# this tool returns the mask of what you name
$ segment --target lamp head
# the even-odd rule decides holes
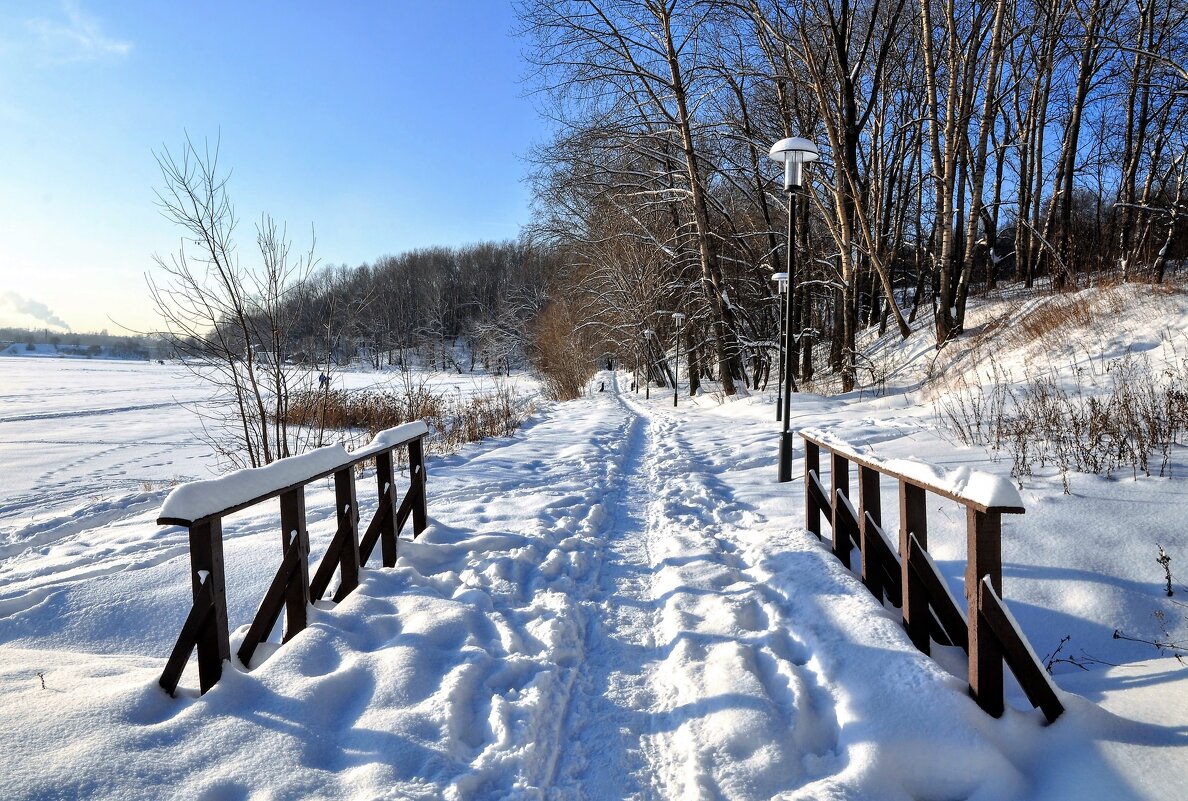
[[[803,165],[819,159],[819,152],[817,146],[809,140],[799,137],[790,137],[778,141],[770,148],[769,157],[775,161],[783,163],[785,168],[784,183],[784,189],[790,191],[794,188],[801,186]]]

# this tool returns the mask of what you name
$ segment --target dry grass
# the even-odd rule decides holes
[[[1183,290],[1171,284],[1125,284],[1115,280],[1104,281],[1093,287],[1051,296],[1016,320],[1010,319],[1004,329],[1010,345],[1020,345],[1035,341],[1051,342],[1123,315],[1135,302],[1134,288],[1141,286],[1141,293],[1148,298],[1157,295],[1170,295]]]
[[[1188,431],[1188,358],[1156,367],[1147,359],[1130,356],[1107,363],[1105,369],[1106,386],[1099,390],[1087,390],[1078,383],[1070,390],[1050,377],[1038,377],[1017,385],[1008,372],[992,359],[985,375],[986,383],[973,386],[966,384],[937,405],[942,421],[956,440],[968,445],[986,445],[994,455],[1006,451],[1012,458],[1012,474],[1022,486],[1023,478],[1032,476],[1035,467],[1055,466],[1060,471],[1065,492],[1069,494],[1071,471],[1109,475],[1122,471],[1150,476],[1156,471],[1162,476],[1170,472],[1172,450]]]
[[[430,452],[448,452],[464,444],[495,436],[508,436],[514,433],[535,409],[529,400],[501,384],[488,393],[469,396],[434,391],[423,383],[409,383],[402,392],[362,390],[352,391],[326,389],[296,394],[290,398],[288,423],[324,433],[320,440],[365,441],[380,431],[409,421],[423,420],[431,430],[427,445]]]
[[[1030,341],[1048,338],[1058,332],[1078,327],[1088,328],[1094,321],[1096,300],[1098,293],[1078,292],[1074,294],[1057,296],[1016,320],[1011,330],[1015,338],[1024,341]]]

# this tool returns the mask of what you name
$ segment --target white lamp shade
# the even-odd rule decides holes
[[[790,190],[801,185],[802,181],[802,168],[804,164],[815,161],[820,157],[816,144],[808,140],[800,137],[790,137],[778,141],[774,144],[769,152],[769,157],[775,161],[783,163],[785,168],[784,181],[784,190]]]
[[[790,161],[800,163],[805,163],[818,160],[819,154],[817,146],[809,140],[799,137],[790,137],[778,141],[770,148],[769,157],[774,160],[781,163]]]

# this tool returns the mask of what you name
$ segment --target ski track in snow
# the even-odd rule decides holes
[[[178,405],[176,401],[162,402],[76,410],[56,410],[52,412],[23,414],[0,417],[0,424],[19,423],[98,416],[162,409],[175,409]]]

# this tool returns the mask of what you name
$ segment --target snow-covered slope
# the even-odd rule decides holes
[[[362,798],[1049,799],[1176,797],[1188,779],[1186,668],[1139,643],[1113,640],[1113,629],[1150,633],[1155,610],[1176,625],[1183,611],[1160,593],[1163,571],[1154,561],[1156,538],[1177,561],[1188,549],[1180,521],[1188,504],[1181,478],[1108,479],[1077,475],[1067,496],[1058,477],[1038,472],[1021,489],[1027,512],[1004,526],[1004,595],[1041,656],[1069,634],[1071,647],[1121,667],[1056,665],[1067,713],[1049,727],[1012,687],[1012,707],[1000,721],[987,717],[968,699],[963,679],[913,649],[897,620],[802,527],[802,486],[776,484],[774,398],[764,393],[726,404],[625,393],[626,380],[604,373],[605,392],[546,408],[523,433],[428,462],[430,529],[416,541],[403,541],[395,570],[367,569],[362,586],[339,605],[320,604],[308,629],[281,648],[262,647],[250,672],[237,664],[212,691],[198,698],[189,672],[178,700],[162,694],[155,682],[189,605],[185,531],[152,524],[164,490],[102,491],[72,512],[29,523],[21,485],[5,491],[0,569],[0,787],[6,797]],[[921,458],[948,469],[1010,472],[984,448],[955,446],[940,429],[934,399],[938,358],[929,353],[924,333],[881,354],[898,372],[887,393],[794,397],[792,425],[824,429],[880,459]],[[233,651],[279,561],[278,522],[270,509],[236,515],[224,529]],[[957,597],[963,568],[963,520],[956,505],[936,498],[929,508],[930,546]],[[309,492],[312,549],[319,556],[333,531],[332,488]],[[28,447],[30,421],[0,424],[6,455]],[[1018,342],[996,354],[1011,369],[1025,370],[1035,358]],[[1159,308],[1173,324],[1188,319],[1182,296],[1162,296]],[[884,517],[894,526],[894,504],[887,485]],[[956,672],[963,667],[949,652],[941,660]],[[360,483],[365,514],[374,506]]]

